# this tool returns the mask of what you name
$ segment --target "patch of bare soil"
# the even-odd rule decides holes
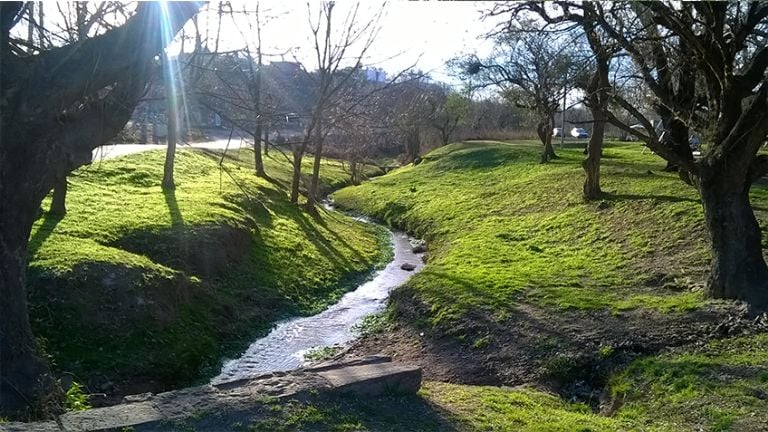
[[[480,314],[466,318],[456,327],[429,332],[412,324],[429,311],[414,298],[400,298],[395,307],[399,317],[393,327],[385,332],[361,337],[346,351],[344,355],[365,355],[379,353],[392,356],[393,360],[422,366],[425,379],[464,384],[513,385],[526,384],[556,392],[567,398],[588,403],[596,409],[603,404],[603,389],[611,372],[625,366],[635,358],[660,352],[668,348],[689,345],[701,345],[714,338],[768,330],[765,320],[757,319],[744,305],[737,303],[719,303],[688,313],[661,313],[650,310],[633,310],[617,313],[602,311],[553,310],[522,303],[515,314],[501,322],[495,322]]]

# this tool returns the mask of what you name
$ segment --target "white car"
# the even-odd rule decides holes
[[[589,133],[583,128],[573,128],[570,132],[571,136],[575,138],[583,139],[589,137]]]

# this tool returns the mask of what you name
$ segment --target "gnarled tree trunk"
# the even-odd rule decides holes
[[[21,6],[20,2],[0,4],[0,69],[4,73],[0,85],[0,100],[4,101],[0,114],[0,416],[18,416],[44,408],[60,394],[46,364],[37,351],[28,316],[25,278],[29,234],[41,202],[57,181],[79,166],[72,161],[90,160],[92,150],[117,134],[125,125],[144,90],[153,58],[163,48],[159,33],[158,5],[143,3],[137,9],[136,15],[121,26],[79,43],[52,48],[32,57],[21,59],[12,54],[8,41],[13,17]],[[168,18],[174,34],[200,5],[174,3],[168,7]]]
[[[761,232],[749,201],[749,184],[716,177],[699,185],[705,217],[712,248],[712,259],[706,291],[708,296],[714,298],[737,299],[746,301],[753,305],[768,305],[768,268],[762,254]]]
[[[552,139],[554,124],[554,117],[549,115],[537,125],[537,134],[544,146],[541,158],[540,163],[547,163],[552,160],[557,158],[552,143]]]
[[[41,413],[49,397],[55,399],[54,380],[44,359],[40,356],[32,333],[28,315],[25,274],[27,265],[27,244],[35,212],[35,206],[19,202],[17,194],[30,194],[41,195],[30,191],[29,183],[17,184],[24,189],[17,189],[3,177],[3,183],[0,187],[0,197],[2,204],[0,211],[0,297],[3,303],[0,320],[0,410],[4,415],[22,418]],[[4,174],[10,171],[3,166]],[[3,160],[1,164],[6,165],[9,161]]]
[[[586,200],[591,200],[599,198],[602,194],[600,183],[600,168],[603,144],[605,125],[605,117],[602,110],[593,110],[592,113],[594,122],[592,132],[587,147],[587,157],[582,163],[586,175],[583,187],[583,195]]]

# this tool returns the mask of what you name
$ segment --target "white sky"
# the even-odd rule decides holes
[[[390,75],[415,64],[417,69],[427,72],[435,80],[453,82],[445,66],[446,61],[461,54],[474,53],[482,57],[491,53],[491,43],[482,37],[499,22],[498,18],[481,21],[481,11],[492,8],[493,2],[423,1],[392,0],[384,5],[378,36],[365,60],[366,66],[381,67]],[[307,2],[295,0],[263,0],[259,3],[262,11],[262,40],[265,53],[286,53],[283,60],[290,61],[296,57],[309,69],[315,68],[309,24]],[[219,50],[239,49],[244,47],[242,32],[249,36],[256,32],[249,30],[248,20],[239,13],[234,22],[228,17],[223,21]],[[66,13],[72,13],[72,3],[45,1],[46,26],[57,32],[64,22],[59,9]],[[363,25],[381,10],[381,1],[361,0],[357,22]],[[336,28],[342,27],[345,17],[358,2],[347,0],[338,0],[334,12],[334,24]],[[215,31],[217,2],[209,2],[209,13],[203,12],[197,20],[202,32],[207,28]],[[255,10],[257,1],[236,0],[232,2],[234,11]],[[194,27],[190,21],[185,28],[187,39],[186,51],[193,48]],[[316,19],[321,4],[319,0],[310,0],[309,6]],[[27,25],[23,23],[13,29],[17,36],[25,38]],[[178,53],[179,46],[178,39],[169,49]],[[98,7],[94,1],[87,6],[92,13]],[[264,60],[281,60],[278,55]],[[255,45],[253,37],[250,42],[252,49]],[[255,26],[255,19],[251,19],[251,24]]]
[[[419,2],[391,1],[385,5],[378,36],[369,53],[366,63],[372,66],[381,67],[391,74],[415,64],[417,68],[429,73],[433,79],[451,81],[444,64],[450,59],[463,53],[476,53],[483,57],[491,51],[491,44],[481,37],[494,27],[498,20],[481,20],[481,11],[493,6],[488,2]],[[299,1],[264,0],[260,4],[266,23],[262,23],[262,41],[265,53],[292,52],[284,56],[285,61],[291,61],[295,56],[311,70],[314,63],[307,4]],[[246,18],[238,17],[235,23],[228,21],[223,24],[220,49],[234,49],[244,47],[240,31],[251,34]],[[370,1],[361,2],[357,22],[362,23],[368,22],[380,9],[381,3]],[[357,3],[350,1],[338,1],[334,10],[335,26],[340,29],[347,14]],[[199,17],[200,26],[204,28],[206,20],[212,28],[216,23],[215,12]],[[234,10],[242,10],[245,4],[250,11],[255,9],[255,2],[233,3]],[[312,0],[310,7],[316,18],[320,3]],[[270,59],[280,60],[279,55]],[[256,20],[251,20],[253,26]]]

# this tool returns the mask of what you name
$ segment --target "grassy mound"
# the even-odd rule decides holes
[[[755,336],[715,341],[696,349],[677,350],[657,356],[637,360],[626,369],[613,377],[610,384],[611,392],[618,409],[615,415],[620,418],[652,424],[667,430],[750,431],[764,430],[768,424],[768,333]]]
[[[712,328],[735,309],[734,303],[705,300],[701,292],[710,260],[702,210],[696,192],[672,174],[662,172],[663,161],[637,144],[611,144],[605,148],[602,173],[603,200],[585,203],[580,195],[583,178],[581,149],[561,149],[554,163],[538,165],[540,145],[533,143],[468,142],[449,145],[427,155],[421,164],[403,168],[359,186],[346,188],[333,194],[336,202],[422,236],[429,241],[429,264],[391,297],[397,321],[393,335],[366,342],[379,349],[396,343],[410,362],[428,359],[423,365],[432,376],[466,382],[484,382],[476,376],[486,374],[487,382],[543,384],[598,407],[603,388],[612,395],[613,415],[588,430],[728,430],[758,430],[764,419],[754,412],[766,409],[764,375],[768,369],[759,336],[711,342],[705,350],[689,344],[713,338]],[[756,184],[751,199],[764,232],[768,218],[768,188]],[[510,412],[499,417],[498,428],[478,423],[479,430],[515,430]],[[545,421],[538,430],[579,430]],[[493,397],[495,390],[475,386],[479,398]],[[499,412],[488,406],[478,414],[490,418]],[[465,374],[455,365],[471,362]],[[665,347],[683,346],[668,354]],[[446,386],[453,393],[465,391]]]
[[[336,202],[427,238],[430,242],[430,265],[409,284],[434,311],[433,320],[451,318],[479,309],[502,315],[521,301],[560,308],[624,310],[643,306],[663,311],[691,310],[704,304],[699,290],[709,261],[702,211],[695,191],[677,179],[676,174],[662,173],[660,159],[650,153],[642,154],[638,144],[609,146],[605,151],[603,170],[603,189],[609,193],[603,201],[585,204],[581,197],[582,170],[579,163],[583,157],[579,150],[567,149],[559,152],[561,158],[547,165],[538,164],[538,145],[489,142],[473,142],[449,145],[427,155],[421,165],[407,167],[357,187],[346,188],[333,194]],[[765,188],[756,188],[753,199],[758,203],[758,217],[764,221],[767,215],[759,203],[768,201]]]
[[[265,159],[271,182],[255,177],[250,166],[254,154],[248,151],[226,158],[220,171],[218,155],[181,149],[176,156],[176,191],[164,192],[160,189],[164,152],[156,151],[128,156],[82,168],[69,178],[68,214],[59,220],[47,214],[32,227],[28,279],[33,327],[56,369],[76,374],[76,379],[90,384],[88,391],[125,392],[156,390],[187,383],[215,371],[221,356],[238,354],[257,335],[266,331],[274,320],[290,315],[315,313],[339,297],[387,256],[387,237],[379,230],[341,215],[321,210],[313,216],[290,204],[284,184],[290,176],[290,166],[279,155]],[[329,161],[322,166],[323,186],[328,189],[342,185],[347,177],[339,164]]]

